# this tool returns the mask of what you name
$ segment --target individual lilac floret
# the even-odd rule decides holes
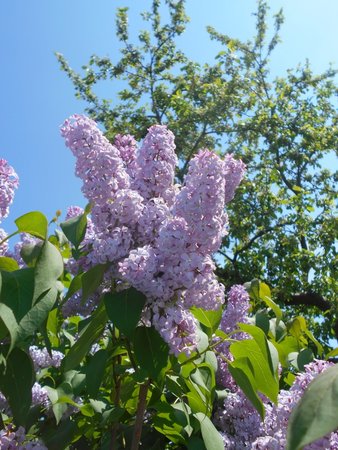
[[[136,162],[137,165],[134,186],[146,200],[156,197],[161,197],[166,196],[166,191],[172,189],[175,173],[175,167],[178,163],[178,159],[175,153],[174,135],[166,126],[160,125],[155,125],[150,127],[141,147],[137,155]]]
[[[231,154],[227,154],[224,158],[225,174],[225,202],[226,204],[232,200],[234,196],[236,189],[240,183],[246,171],[246,167],[244,163],[240,160],[235,160]]]
[[[181,308],[178,304],[173,307],[167,307],[164,311],[156,310],[152,321],[155,328],[169,346],[170,352],[176,356],[183,352],[188,356],[195,349],[197,341],[197,330],[196,321],[191,313],[185,309]]]
[[[191,239],[198,247],[199,251],[204,254],[212,253],[219,249],[222,238],[226,233],[227,216],[224,211],[225,204],[224,195],[225,190],[224,163],[216,154],[207,150],[201,150],[190,162],[188,172],[185,178],[185,183],[183,187],[176,197],[175,203],[173,209],[173,213],[185,219],[190,229]]]
[[[54,350],[51,351],[52,355],[49,354],[46,348],[41,349],[36,346],[30,346],[29,351],[30,355],[33,361],[34,367],[36,371],[49,367],[60,367],[63,357],[64,359],[64,354],[58,351]]]
[[[76,164],[76,175],[83,180],[83,184],[82,191],[87,199],[97,205],[105,205],[107,201],[111,200],[114,194],[120,189],[128,188],[130,183],[129,176],[125,169],[119,152],[105,137],[94,121],[84,116],[78,115],[74,115],[70,119],[66,120],[61,128],[61,134],[65,138],[66,144],[72,151],[74,155],[77,159]]]
[[[13,200],[14,196],[15,189],[17,189],[19,184],[19,180],[18,176],[12,166],[11,167],[5,159],[0,159],[0,221],[8,216],[9,212],[9,207]]]

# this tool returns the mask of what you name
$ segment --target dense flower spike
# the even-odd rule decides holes
[[[17,189],[19,184],[19,179],[14,169],[10,166],[6,160],[0,158],[0,221],[8,216],[9,211],[9,207],[13,200],[14,196],[15,189]]]
[[[162,197],[166,200],[170,200],[172,192],[175,173],[175,167],[178,161],[175,151],[174,134],[164,126],[160,125],[155,125],[150,127],[136,158],[136,173],[134,186],[145,199],[148,200],[154,197]]]
[[[236,330],[238,326],[237,323],[246,323],[248,320],[248,313],[250,306],[248,293],[242,285],[233,285],[229,291],[227,297],[227,306],[224,311],[220,325],[221,330],[228,334]],[[218,371],[217,376],[219,383],[233,392],[238,391],[238,386],[234,381],[228,369],[228,366],[223,357],[229,360],[232,360],[232,356],[229,349],[230,345],[228,340],[217,346],[217,351],[221,354],[218,358]],[[237,333],[231,336],[233,338],[240,339],[244,337],[245,333]]]
[[[240,183],[244,175],[246,167],[244,163],[240,160],[236,160],[229,154],[225,156],[224,161],[225,173],[224,171],[225,179],[225,202],[226,204],[232,200],[234,196],[236,189]]]
[[[190,230],[191,240],[197,247],[199,252],[207,254],[217,251],[221,243],[221,239],[226,233],[227,216],[224,211],[225,203],[225,188],[224,165],[223,161],[215,154],[207,150],[201,150],[190,162],[189,168],[185,180],[185,184],[176,197],[174,207],[174,214],[184,218],[188,225]]]
[[[92,120],[82,116],[74,116],[66,121],[61,131],[76,159],[76,173],[83,181],[83,192],[92,205],[91,215],[95,231],[86,260],[90,265],[111,263],[117,267],[118,282],[127,283],[145,294],[148,300],[144,312],[145,317],[156,327],[170,346],[172,353],[183,351],[187,354],[195,347],[197,338],[195,320],[188,310],[193,306],[211,310],[219,308],[224,301],[224,289],[215,276],[215,266],[210,255],[217,251],[226,232],[227,216],[224,210],[226,200],[232,196],[244,172],[244,164],[236,162],[230,155],[224,160],[209,150],[202,150],[191,160],[183,188],[174,184],[175,170],[178,161],[175,151],[174,134],[165,126],[157,125],[151,126],[139,150],[133,137],[117,135],[114,142],[115,146],[111,145]],[[79,293],[69,302],[70,310],[78,303]]]
[[[99,129],[94,121],[84,116],[74,115],[70,119],[66,120],[61,129],[61,134],[65,138],[66,144],[72,151],[74,155],[77,159],[76,164],[76,175],[82,179],[84,183],[82,189],[85,197],[96,205],[104,205],[112,200],[113,195],[120,189],[128,188],[130,183],[129,177],[125,170],[118,150],[107,140]]]

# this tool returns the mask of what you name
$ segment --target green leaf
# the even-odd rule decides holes
[[[204,444],[203,440],[196,436],[192,436],[189,440],[187,447],[187,450],[205,450],[206,448]]]
[[[101,303],[92,316],[90,321],[87,325],[81,332],[78,339],[75,343],[71,348],[63,360],[62,364],[65,371],[73,369],[79,365],[88,352],[91,346],[101,335],[104,329],[108,319],[105,309],[104,305],[105,304]]]
[[[82,288],[82,277],[83,273],[76,275],[72,280],[68,289],[66,296],[65,295],[64,301],[66,301]]]
[[[236,359],[234,362],[228,364],[229,371],[233,377],[236,382],[253,405],[261,416],[262,420],[264,419],[264,409],[262,401],[257,393],[257,385],[255,380],[253,376],[253,370],[252,365],[249,359],[250,358],[244,357]]]
[[[327,369],[313,380],[308,387],[297,406],[293,410],[290,417],[287,435],[287,450],[298,450],[331,432],[337,429],[338,425],[338,364]]]
[[[20,321],[18,334],[20,339],[23,340],[27,337],[34,334],[39,327],[45,322],[59,295],[58,284],[57,279],[63,274],[63,261],[60,253],[53,244],[45,241],[35,267],[34,289],[33,300],[33,306]]]
[[[104,274],[107,268],[106,264],[101,265],[97,265],[93,267],[86,272],[82,274],[81,280],[82,284],[82,302],[85,302],[91,294],[95,292],[102,282]]]
[[[47,428],[43,435],[43,440],[48,449],[49,450],[60,450],[66,449],[72,440],[74,435],[77,430],[77,426],[75,422],[68,418],[68,419],[61,421],[57,427]]]
[[[12,310],[6,305],[2,303],[0,303],[0,318],[6,327],[10,335],[11,341],[11,342],[8,353],[9,354],[12,350],[16,342],[18,327],[18,325],[15,317]]]
[[[224,446],[222,438],[220,434],[217,430],[214,425],[209,418],[202,413],[197,413],[193,415],[200,422],[201,432],[206,449],[207,450],[224,450]]]
[[[32,304],[34,288],[34,270],[30,268],[26,269],[23,269],[11,272],[2,272],[1,276],[2,280],[2,284],[0,298],[2,303],[6,304],[13,312],[17,322],[19,322],[31,308]]]
[[[270,353],[269,347],[266,341],[259,344],[254,340],[244,340],[233,343],[229,348],[235,359],[246,357],[250,360],[253,368],[253,374],[257,388],[261,392],[268,396],[276,404],[279,388],[277,377],[275,376],[274,369]],[[243,328],[243,331],[247,331],[251,326],[246,324]],[[265,337],[264,332],[257,327],[252,326],[254,328],[260,332]],[[240,324],[241,328],[244,324]],[[261,336],[257,338],[260,340]]]
[[[191,311],[197,320],[201,323],[214,331],[217,329],[220,323],[222,316],[222,307],[215,311],[213,310],[205,310],[202,308],[191,307]]]
[[[108,352],[105,350],[100,350],[94,354],[91,358],[88,364],[85,369],[86,375],[86,385],[88,394],[92,398],[96,398],[101,384],[105,369],[108,358]]]
[[[157,414],[153,418],[153,424],[155,429],[162,434],[175,443],[185,444],[187,437],[183,425],[177,419],[176,412],[172,405],[169,404],[165,401],[159,401],[156,405]]]
[[[47,241],[46,241],[42,248],[35,267],[35,277],[34,290],[33,305],[49,290],[52,290],[52,294],[56,294],[56,282],[63,272],[63,262],[62,257],[58,249],[54,245]]]
[[[24,426],[31,403],[31,389],[35,380],[32,361],[26,352],[18,348],[14,348],[8,357],[5,373],[0,373],[0,390],[7,397],[16,424]]]
[[[27,265],[29,267],[34,267],[42,249],[43,241],[33,244],[24,244],[20,250],[20,254],[23,260]]]
[[[167,366],[168,362],[169,348],[157,331],[152,327],[142,327],[144,326],[136,328],[133,338],[135,356],[141,368],[147,372],[151,378],[156,380],[159,376],[162,370]]]
[[[113,294],[109,293],[104,296],[104,300],[108,317],[119,330],[127,336],[130,336],[134,331],[140,319],[143,307],[146,301],[146,297],[134,288],[129,288],[129,289],[119,292]]]
[[[87,213],[82,214],[72,218],[60,224],[62,230],[65,235],[70,242],[74,245],[76,249],[79,247],[85,236],[87,225]]]
[[[68,382],[64,382],[55,389],[49,386],[45,386],[50,400],[52,404],[52,409],[56,420],[56,424],[60,424],[59,423],[63,415],[68,409],[68,401],[64,401],[61,399],[70,397],[73,393],[71,384]]]
[[[269,342],[264,333],[260,328],[252,325],[246,324],[239,324],[240,329],[249,334],[253,337],[255,341],[258,345],[264,357],[269,364],[271,373],[275,376],[276,389],[278,392],[278,381],[276,375],[278,368],[279,359],[278,357],[278,353],[276,349],[271,342]]]
[[[30,235],[43,239],[47,239],[48,222],[47,218],[39,211],[35,211],[26,214],[22,216],[15,220],[19,232],[32,234]]]
[[[262,298],[262,299],[266,304],[274,313],[276,317],[277,321],[277,325],[280,320],[281,320],[283,315],[282,311],[278,305],[268,296],[264,295]]]
[[[12,258],[8,257],[1,256],[0,259],[0,271],[6,271],[10,272],[14,271],[19,270],[19,267],[17,261]]]

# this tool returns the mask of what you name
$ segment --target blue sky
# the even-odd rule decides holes
[[[85,105],[74,98],[74,91],[71,83],[59,69],[54,52],[63,53],[75,70],[87,62],[91,54],[107,55],[113,58],[117,54],[118,46],[114,37],[114,11],[119,6],[130,6],[130,24],[135,34],[142,23],[137,14],[151,3],[146,0],[1,0],[0,5],[0,44],[1,66],[0,76],[2,93],[0,108],[1,131],[0,138],[0,157],[7,159],[20,176],[20,186],[11,209],[10,217],[1,225],[9,232],[15,230],[14,219],[28,211],[41,210],[51,219],[58,208],[66,212],[67,206],[77,204],[85,206],[80,190],[80,181],[74,177],[74,160],[59,134],[59,126],[65,118],[74,113],[81,113]],[[270,2],[272,11],[276,11],[283,7],[286,20],[281,33],[283,42],[274,53],[271,63],[273,75],[283,75],[287,69],[308,58],[316,72],[325,71],[330,61],[338,68],[338,0],[275,0]],[[211,25],[220,31],[236,38],[250,39],[254,31],[254,19],[252,15],[256,4],[255,0],[187,0],[187,12],[191,19],[187,32],[179,43],[188,56],[200,62],[210,61],[210,55],[216,53],[215,44],[210,43],[205,29],[206,25]],[[105,96],[110,98],[109,85]]]

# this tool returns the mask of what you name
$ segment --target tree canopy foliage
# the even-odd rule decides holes
[[[138,33],[138,43],[129,38],[127,8],[118,8],[116,16],[116,36],[121,45],[120,56],[116,61],[93,55],[80,74],[72,69],[62,54],[57,54],[61,67],[73,82],[77,96],[87,102],[87,113],[105,127],[107,137],[112,140],[117,133],[130,133],[140,140],[146,133],[147,128],[155,123],[168,125],[176,137],[176,148],[180,161],[177,178],[183,178],[190,160],[198,149],[206,147],[222,153],[229,152],[241,158],[247,165],[247,176],[228,209],[231,231],[230,237],[226,237],[216,260],[219,267],[218,272],[226,286],[258,278],[273,286],[275,294],[284,305],[293,305],[309,315],[322,311],[327,319],[326,326],[317,331],[326,339],[333,330],[338,336],[337,309],[337,220],[335,213],[337,170],[334,174],[323,162],[326,155],[336,153],[338,146],[338,117],[336,107],[337,87],[335,83],[336,70],[330,68],[320,75],[314,74],[308,62],[287,71],[286,75],[272,78],[268,60],[280,40],[279,34],[284,18],[281,10],[274,17],[274,31],[269,38],[267,23],[269,11],[266,1],[259,0],[256,13],[256,33],[251,40],[244,42],[208,27],[209,37],[220,44],[221,49],[215,56],[213,63],[194,62],[176,47],[176,39],[184,33],[188,20],[185,11],[185,1],[153,0],[151,9],[143,14],[146,28]],[[115,99],[109,100],[95,95],[95,88],[103,80],[117,81],[121,87]],[[164,7],[168,9],[169,19],[165,24],[161,16]]]

